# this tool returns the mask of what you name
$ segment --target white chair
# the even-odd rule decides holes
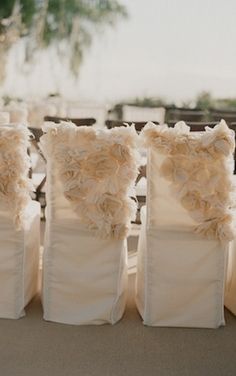
[[[141,218],[142,222],[142,228],[138,248],[138,259],[136,289],[136,304],[145,324],[153,326],[200,327],[214,328],[224,325],[224,282],[227,254],[230,240],[234,239],[233,214],[231,207],[234,203],[234,189],[232,184],[233,168],[234,132],[229,129],[224,120],[213,129],[208,129],[204,132],[191,132],[184,122],[177,123],[174,129],[162,126],[147,125],[141,135],[148,148],[147,185],[147,211],[143,210]]]
[[[107,113],[107,109],[106,106],[100,105],[87,105],[80,103],[74,103],[72,102],[68,104],[68,110],[67,117],[70,118],[92,118],[96,119],[96,123],[95,127],[102,128],[104,127],[106,117]]]
[[[133,122],[152,121],[158,122],[159,124],[163,124],[165,120],[165,112],[166,112],[164,107],[156,107],[152,108],[148,107],[141,107],[128,105],[124,105],[123,108],[123,115],[122,117],[123,121],[127,121],[127,122],[131,121]]]
[[[137,135],[133,127],[108,130],[97,130],[92,127],[77,127],[71,123],[64,123],[58,124],[45,125],[44,129],[47,133],[41,137],[41,147],[47,160],[46,219],[46,232],[43,262],[43,299],[44,319],[69,324],[98,324],[109,323],[113,324],[121,318],[124,313],[127,276],[127,245],[126,237],[131,218],[135,217],[136,203],[129,196],[129,192],[133,185],[138,173],[137,156],[135,147]]]
[[[30,195],[31,185],[28,178],[29,164],[29,159],[27,152],[29,133],[25,126],[12,125],[0,125],[0,157],[1,161],[0,168],[0,318],[18,319],[24,315],[24,308],[36,293],[38,286],[38,269],[39,255],[40,233],[40,208],[38,203],[31,201]]]

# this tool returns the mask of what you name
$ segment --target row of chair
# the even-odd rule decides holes
[[[69,118],[71,118],[77,114],[77,119],[74,120],[80,122],[80,118],[88,118],[86,125],[95,124],[99,126],[102,126],[106,118],[110,120],[129,121],[141,122],[147,119],[154,120],[162,124],[165,122],[175,122],[182,120],[188,122],[218,122],[222,117],[229,123],[236,122],[236,110],[226,110],[211,108],[207,109],[195,108],[189,108],[179,107],[177,108],[169,106],[163,107],[141,107],[133,105],[118,105],[113,108],[113,110],[107,111],[106,106],[102,107],[82,107],[80,106],[71,110],[65,108],[65,104],[61,107],[57,109],[53,106],[49,105],[45,105],[33,106],[35,110],[29,109],[29,114],[26,105],[13,103],[5,107],[4,111],[9,111],[12,123],[20,116],[24,121],[28,121],[32,127],[41,127],[43,124],[43,119],[44,115],[51,115],[47,117],[52,119],[63,115],[66,120],[66,112]],[[52,116],[53,113],[57,113],[58,114]]]
[[[96,123],[96,119],[90,118],[75,118],[71,119],[56,117],[50,117],[45,117],[45,121],[60,123],[60,121],[69,121],[73,122],[77,126],[87,125],[92,125]],[[36,200],[40,202],[43,210],[46,202],[45,199],[45,191],[46,175],[43,175],[37,185],[36,190]],[[189,125],[192,131],[197,132],[204,131],[205,127],[214,127],[218,122],[188,122],[188,127]],[[38,145],[39,140],[43,133],[42,129],[29,127],[35,138],[32,141],[38,153],[45,163],[45,160],[42,154]],[[105,124],[108,129],[111,129],[115,127],[121,127],[125,125],[122,121],[106,120]],[[145,194],[141,188],[141,192],[137,192],[137,197],[139,204],[139,210],[140,210],[143,204],[145,204],[146,198]],[[141,132],[147,122],[127,122],[128,125],[134,124],[137,132]],[[146,177],[146,168],[145,164],[140,167],[139,175],[137,176],[137,184],[141,179]],[[236,131],[236,123],[229,123],[230,128]],[[173,127],[177,123],[174,121],[169,121],[167,126]],[[140,223],[140,213],[138,212],[136,223]],[[234,174],[236,170],[236,163],[235,165]],[[152,123],[158,124],[156,121]]]
[[[232,157],[234,149],[234,135],[223,122],[210,131],[193,134],[183,122],[173,128],[152,124],[145,127],[139,138],[134,127],[120,127],[109,129],[97,130],[92,127],[77,127],[71,123],[51,124],[45,125],[44,134],[40,139],[40,146],[47,163],[47,185],[46,234],[44,243],[42,299],[45,319],[70,324],[97,324],[117,322],[123,316],[127,286],[127,231],[136,209],[135,201],[130,197],[138,172],[140,138],[148,151],[147,176],[148,180],[147,211],[142,209],[142,228],[139,241],[136,292],[137,307],[146,325],[161,326],[216,327],[224,324],[223,305],[227,257],[230,253],[227,278],[226,299],[227,307],[235,313],[235,291],[236,275],[232,266],[235,261],[233,226],[233,211],[231,205],[232,183]],[[22,126],[3,125],[1,129],[1,153],[4,163],[14,174],[7,174],[2,168],[0,172],[1,190],[1,262],[0,317],[17,318],[24,314],[24,307],[36,292],[38,271],[39,233],[39,205],[29,200],[27,185],[27,174],[24,164],[27,158],[27,129]],[[24,204],[19,211],[19,203]]]
[[[228,123],[236,122],[236,110],[227,110],[211,108],[207,109],[198,108],[178,107],[167,106],[163,107],[140,107],[132,105],[116,105],[114,109],[108,112],[108,117],[110,121],[114,118],[121,121],[128,121],[133,120],[138,121],[142,121],[148,118],[152,118],[152,119],[162,123],[172,121],[176,122],[182,120],[188,122],[217,122],[224,118]]]
[[[182,120],[188,122],[202,122],[206,121],[213,122],[218,122],[223,118],[228,122],[226,123],[236,122],[236,111],[228,110],[223,110],[211,109],[205,110],[199,109],[177,108],[167,108],[166,111],[166,116],[165,118],[167,122],[172,121],[178,122],[176,121]]]

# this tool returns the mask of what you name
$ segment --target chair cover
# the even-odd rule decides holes
[[[41,147],[47,159],[47,190],[46,229],[45,246],[43,262],[43,300],[44,318],[47,320],[71,324],[92,324],[115,323],[122,317],[125,306],[125,297],[127,278],[127,249],[126,240],[127,232],[131,218],[135,217],[136,203],[129,196],[138,172],[137,156],[135,149],[137,136],[134,127],[110,130],[96,130],[92,127],[77,127],[71,123],[53,124],[45,126],[46,135],[41,138]]]
[[[28,178],[29,160],[27,155],[28,139],[29,134],[27,128],[17,125],[13,127],[9,126],[0,126],[0,158],[1,162],[0,167],[0,286],[0,318],[6,318],[17,319],[24,315],[24,308],[36,293],[38,282],[38,268],[39,254],[40,232],[40,208],[38,203],[31,201],[29,193],[31,188],[30,182]]]
[[[138,259],[136,289],[136,301],[138,309],[146,325],[161,326],[200,327],[215,328],[224,324],[223,300],[224,296],[224,283],[227,254],[229,243],[234,237],[232,206],[234,201],[234,190],[232,182],[234,139],[234,134],[223,121],[212,130],[208,129],[201,133],[191,132],[184,122],[177,123],[174,129],[162,126],[147,125],[143,132],[142,136],[148,148],[148,168],[147,209],[142,211],[142,228],[138,248]]]
[[[163,124],[165,120],[165,112],[166,112],[164,107],[156,107],[152,108],[148,107],[141,107],[128,105],[124,105],[123,108],[123,115],[122,117],[123,121],[140,122],[145,121],[145,122],[150,120],[153,121],[160,123],[158,124]]]
[[[225,305],[235,316],[236,314],[236,239],[235,239],[231,242],[230,246],[228,258],[227,273],[226,283],[225,298]],[[234,174],[234,181],[236,187],[236,177]]]

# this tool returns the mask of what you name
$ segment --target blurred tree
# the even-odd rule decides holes
[[[196,101],[196,108],[203,109],[201,110],[206,110],[211,108],[214,107],[214,101],[210,92],[204,91],[197,96]]]
[[[151,108],[158,107],[167,107],[167,103],[164,99],[157,97],[158,98],[148,97],[137,97],[137,98],[124,101],[121,102],[114,105],[109,111],[109,118],[114,118],[118,120],[122,120],[123,114],[123,107],[124,105],[128,105],[140,107],[147,107]]]
[[[77,75],[79,70],[84,51],[91,43],[93,34],[97,27],[108,25],[112,26],[120,18],[127,17],[127,12],[125,7],[116,0],[0,0],[0,65],[0,80],[4,79],[4,67],[6,63],[7,52],[20,38],[24,38],[26,50],[26,60],[30,61],[36,51],[47,47],[53,45],[57,46],[57,51],[60,57],[66,56],[69,59],[71,71]]]
[[[226,110],[232,111],[236,111],[236,98],[218,98],[220,99],[216,99],[214,104],[214,108],[221,110],[223,110],[228,111]]]
[[[133,105],[141,107],[157,107],[166,106],[166,103],[164,99],[158,98],[148,97],[144,97],[142,98],[137,98],[134,100],[129,102],[130,105]]]

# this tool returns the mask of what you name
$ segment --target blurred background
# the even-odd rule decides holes
[[[130,121],[155,120],[159,122],[177,120],[197,121],[202,120],[214,121],[219,119],[212,111],[226,111],[226,120],[234,121],[236,106],[236,27],[235,19],[236,9],[236,0],[177,0],[33,0],[0,0],[0,84],[1,106],[15,107],[20,103],[29,111],[29,119],[33,126],[40,127],[44,116],[79,117],[94,117],[101,126],[106,119]],[[125,105],[137,106],[143,108],[164,108],[166,113],[157,115],[152,112],[134,113],[134,106],[131,115]],[[196,110],[204,113],[193,114]]]

